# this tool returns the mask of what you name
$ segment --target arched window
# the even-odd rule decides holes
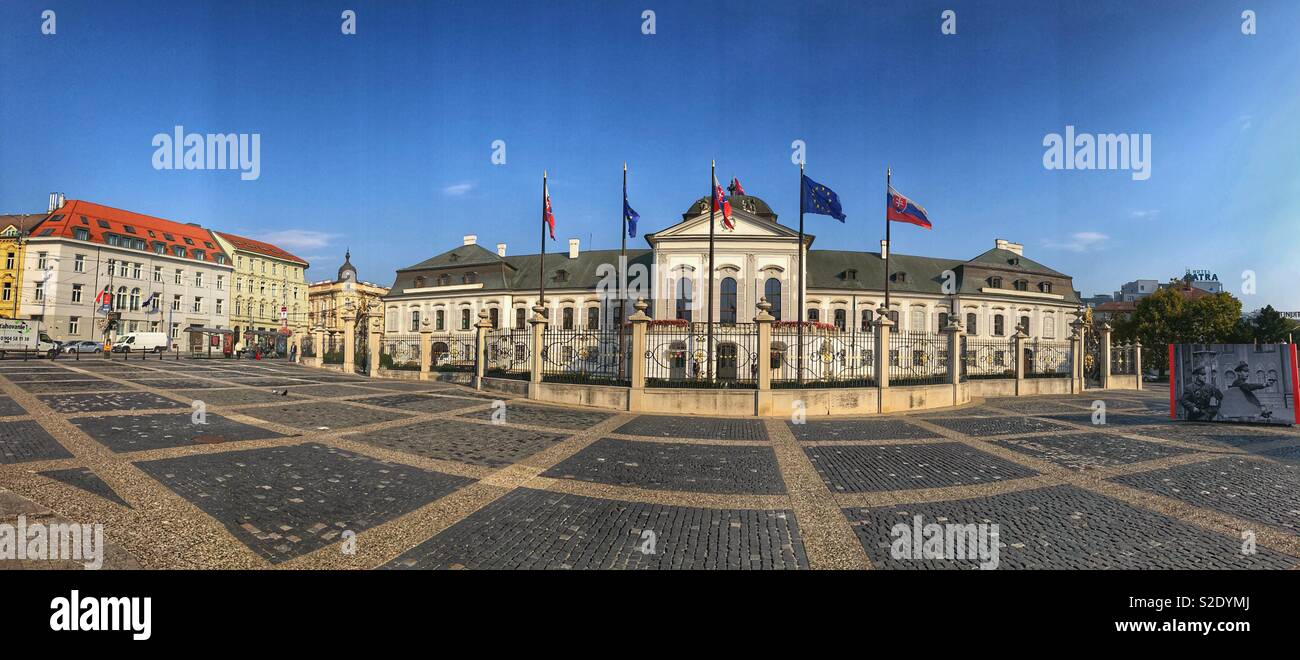
[[[677,288],[676,311],[676,318],[681,320],[692,321],[692,313],[691,304],[693,287],[691,279],[683,276],[678,282]]]
[[[1039,282],[1038,287],[1039,291],[1043,293],[1052,293],[1052,286],[1051,282]]]
[[[1020,317],[1019,324],[1018,328],[1026,334],[1030,334],[1030,318],[1027,314]]]
[[[949,325],[949,312],[940,312],[938,315],[938,326],[936,329],[941,331]]]
[[[771,305],[770,313],[777,321],[781,320],[781,314],[782,306],[781,302],[782,292],[782,288],[780,280],[774,277],[766,280],[764,288],[764,296]]]
[[[911,314],[909,331],[922,332],[927,330],[926,326],[927,316],[924,308],[918,307],[913,307]]]
[[[141,291],[138,287],[131,290],[129,303],[130,305],[130,310],[135,311],[139,309],[141,301]]]
[[[721,302],[720,311],[720,322],[723,323],[733,324],[737,322],[737,284],[735,278],[727,277],[722,280],[720,287]]]
[[[966,333],[970,335],[978,335],[978,331],[977,314],[973,312],[966,313]]]
[[[874,320],[874,311],[870,309],[863,309],[860,314],[860,330],[864,332],[872,332],[872,324]]]
[[[119,287],[115,297],[114,307],[119,310],[127,309],[127,291],[125,287]]]
[[[422,288],[425,286],[426,280],[424,276],[417,276],[414,281],[415,288]]]
[[[521,330],[526,328],[526,310],[523,306],[515,309],[515,328]]]
[[[415,309],[410,311],[410,332],[418,332],[420,328],[420,315],[421,313],[419,309]]]
[[[478,282],[478,276],[476,272],[467,272],[462,277],[462,284],[473,284]]]
[[[833,313],[834,324],[837,329],[843,331],[847,329],[847,312],[843,309],[835,309]]]
[[[469,330],[471,326],[471,311],[467,308],[461,309],[461,330]]]
[[[1003,314],[995,314],[993,317],[993,336],[1005,336],[1004,318]]]
[[[588,330],[598,330],[600,325],[599,318],[600,320],[600,311],[599,307],[589,307],[587,310],[587,317],[586,326]]]
[[[565,307],[562,311],[562,328],[566,330],[572,330],[574,327],[574,309],[571,307]]]
[[[499,328],[499,309],[494,307],[489,309],[489,318],[492,328]]]
[[[987,283],[990,288],[1002,288],[1002,278],[997,276],[992,276],[987,279]]]
[[[1013,286],[1015,290],[1020,291],[1028,291],[1029,282],[1026,280],[1021,279],[1014,281]]]

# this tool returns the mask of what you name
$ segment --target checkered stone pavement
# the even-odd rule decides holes
[[[778,494],[786,491],[772,448],[766,447],[728,446],[617,440],[608,438],[600,440],[546,472],[544,476],[650,489],[718,493]]]
[[[1191,450],[1173,446],[1141,441],[1105,433],[1082,433],[1078,434],[1032,436],[995,441],[1000,446],[1075,470],[1091,470],[1163,458],[1187,453]]]
[[[422,506],[472,481],[468,479],[385,462],[316,444],[299,445],[211,454],[136,463],[139,468],[223,523],[235,537],[275,564],[333,543],[346,531],[358,533]]]
[[[1197,527],[1071,486],[1060,486],[973,499],[872,508],[845,509],[845,513],[874,564],[882,568],[909,569],[937,569],[976,568],[978,560],[912,558],[897,541],[901,538],[916,539],[916,534],[903,531],[913,529],[919,515],[924,539],[924,525],[998,525],[998,569],[1163,569],[1290,568],[1298,558],[1266,550],[1244,555],[1239,540],[1205,531]]]
[[[397,557],[385,567],[400,569],[474,568],[487,569],[798,569],[810,567],[791,511],[713,509],[680,507],[608,500],[518,488],[449,529]]]
[[[959,443],[950,443],[870,446],[854,445],[834,445],[805,448],[805,453],[832,492],[861,492],[961,486],[1035,476],[1035,471]]]
[[[109,567],[176,568],[618,568],[635,569],[972,568],[967,560],[899,560],[889,552],[893,525],[922,516],[924,523],[998,523],[1000,568],[1300,568],[1300,429],[1168,421],[1166,392],[1088,392],[1075,396],[1004,398],[915,414],[805,420],[643,415],[543,404],[443,381],[374,379],[277,361],[202,359],[124,361],[85,356],[80,360],[0,361],[0,502],[8,511],[91,512],[133,520],[168,520],[164,534],[148,529],[108,535],[123,558]],[[1107,401],[1108,426],[1092,426],[1090,405],[1097,398]],[[1258,530],[1258,553],[1242,554],[1241,530]],[[206,426],[192,424],[190,403],[208,403]],[[505,418],[493,424],[491,403],[506,400]],[[355,532],[357,553],[344,552],[345,532]]]

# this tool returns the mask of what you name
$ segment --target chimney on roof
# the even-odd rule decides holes
[[[506,257],[507,244],[505,243],[497,243],[497,253],[499,257]]]
[[[64,196],[62,193],[50,192],[48,201],[47,214],[61,208],[64,204]]]
[[[580,241],[576,237],[568,240],[569,246],[569,250],[568,255],[570,259],[574,259],[578,258]]]
[[[1012,252],[1019,256],[1023,256],[1023,244],[1014,243],[1004,239],[995,239],[995,248]]]
[[[470,234],[468,235],[464,235],[463,240],[463,246],[476,245],[477,236],[474,234]]]
[[[58,193],[57,205],[56,209],[61,209],[65,204],[65,197],[64,193]]]

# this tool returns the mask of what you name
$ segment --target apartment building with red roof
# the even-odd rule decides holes
[[[105,335],[139,331],[167,331],[176,343],[203,340],[204,335],[193,332],[188,340],[181,335],[189,328],[229,329],[231,288],[234,267],[229,253],[210,231],[194,223],[184,223],[81,200],[63,201],[60,206],[52,209],[27,233],[19,316],[42,321],[49,335],[61,340],[103,339]]]

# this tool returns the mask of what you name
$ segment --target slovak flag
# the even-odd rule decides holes
[[[890,186],[887,192],[887,220],[914,224],[927,229],[933,228],[923,207],[899,193]]]
[[[714,185],[714,192],[712,204],[713,211],[721,210],[723,214],[723,221],[725,226],[729,229],[734,230],[734,225],[731,221],[731,205],[722,187],[714,176]]]
[[[555,219],[553,214],[549,192],[547,191],[544,198],[544,203],[543,218],[548,226],[551,239],[555,241]]]
[[[745,193],[743,188],[737,177],[733,177],[732,181],[728,187],[728,191],[733,195],[745,196]]]
[[[105,288],[98,293],[95,299],[95,304],[98,306],[107,305],[111,305],[111,295],[109,290]]]

